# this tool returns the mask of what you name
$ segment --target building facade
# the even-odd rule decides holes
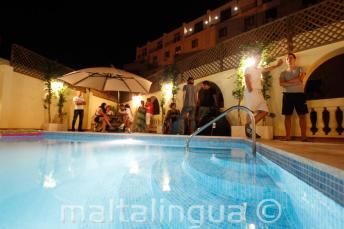
[[[233,0],[216,9],[207,11],[207,13],[190,22],[184,24],[180,27],[168,33],[164,33],[163,36],[153,41],[149,41],[146,45],[136,48],[136,57],[135,62],[124,66],[125,69],[137,73],[141,73],[150,69],[155,69],[160,66],[165,66],[174,63],[175,59],[187,55],[191,55],[198,51],[214,47],[217,43],[260,26],[285,16],[316,3],[322,0]]]

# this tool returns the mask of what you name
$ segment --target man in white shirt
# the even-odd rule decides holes
[[[72,131],[75,131],[75,124],[78,117],[79,115],[79,118],[78,131],[82,131],[82,126],[84,111],[84,105],[86,105],[86,104],[85,100],[80,96],[82,96],[82,92],[81,91],[77,91],[77,96],[73,97],[74,107],[74,114],[72,124]]]
[[[261,59],[261,53],[255,53],[254,58],[255,62],[254,65],[245,69],[245,82],[246,86],[245,88],[244,95],[246,103],[246,107],[247,107],[252,111],[256,113],[255,120],[256,124],[264,118],[269,112],[267,104],[263,96],[262,91],[263,88],[262,83],[262,76],[261,78],[263,72],[267,72],[272,70],[283,64],[283,61],[280,59],[275,66],[272,66],[264,68],[259,67]],[[249,122],[245,126],[245,130],[247,138],[252,136],[252,127]],[[257,137],[261,137],[258,134]]]

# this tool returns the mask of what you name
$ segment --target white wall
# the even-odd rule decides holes
[[[0,128],[25,128],[41,129],[44,123],[48,122],[47,110],[43,109],[44,87],[44,81],[19,73],[14,72],[12,67],[5,61],[0,61]],[[104,102],[110,105],[115,105],[115,102],[103,99],[95,96],[91,93],[88,92],[82,96],[85,98],[86,102],[83,125],[84,129],[91,129],[91,120],[98,106],[103,102]],[[67,125],[71,128],[74,110],[74,105],[71,99],[75,96],[76,92],[71,89],[64,107],[64,111],[67,112],[66,121],[69,125]],[[57,111],[56,100],[53,99],[51,107],[52,121],[56,120]]]
[[[297,64],[304,67],[307,73],[304,83],[305,84],[307,79],[316,68],[329,59],[344,52],[344,41],[339,42],[296,53],[297,59]],[[284,123],[284,117],[281,113],[282,105],[282,88],[279,84],[279,74],[288,67],[285,63],[283,65],[271,72],[273,77],[273,85],[270,92],[271,98],[268,102],[270,112],[275,113],[276,117],[273,119],[268,118],[268,122],[274,125],[274,136],[285,136]],[[225,71],[195,80],[195,85],[205,80],[215,83],[222,91],[224,99],[224,107],[229,108],[230,106],[237,105],[237,101],[233,98],[232,93],[234,86],[235,75],[236,69],[230,69],[232,70]],[[314,106],[316,111],[322,111],[322,107],[326,106],[331,113],[330,122],[331,132],[327,136],[322,130],[323,124],[321,116],[321,112],[318,112],[318,122],[317,126],[319,129],[315,136],[320,137],[339,137],[343,139],[344,135],[340,136],[335,132],[336,124],[334,111],[337,106],[344,107],[344,98],[337,98],[339,99],[321,100],[315,100],[307,102],[310,111]],[[300,132],[299,128],[297,115],[295,114],[292,119],[292,136],[300,136]],[[182,106],[182,94],[181,89],[184,84],[178,86],[180,89],[177,96],[177,106],[180,110]],[[231,122],[234,126],[238,123],[237,118],[237,114],[235,111],[230,117]],[[313,136],[309,129],[311,125],[309,115],[307,115],[307,124],[308,122],[307,132],[308,136]],[[154,95],[160,99],[160,92],[157,92],[148,96]],[[245,105],[245,98],[244,100],[242,105]],[[285,61],[285,56],[281,57]],[[244,112],[241,117],[245,117]]]

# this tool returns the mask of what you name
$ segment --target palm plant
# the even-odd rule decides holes
[[[57,99],[58,115],[58,116],[60,123],[63,123],[63,118],[67,113],[63,111],[64,104],[67,100],[66,98],[69,92],[69,88],[68,87],[64,85],[61,89],[60,88],[56,94]]]
[[[45,87],[44,88],[45,93],[46,91],[43,101],[43,105],[44,109],[47,109],[48,113],[48,121],[50,124],[51,120],[51,106],[53,97],[52,82],[59,74],[59,69],[58,64],[56,61],[46,60],[46,64],[44,67],[44,72],[43,79]]]

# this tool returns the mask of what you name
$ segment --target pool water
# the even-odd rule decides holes
[[[0,141],[0,160],[1,164],[0,177],[0,228],[160,228],[324,228],[323,225],[317,224],[316,215],[307,215],[306,221],[300,213],[300,207],[285,183],[281,182],[281,173],[260,156],[255,159],[246,147],[233,147],[229,149],[210,149],[194,148],[186,155],[185,148],[156,145],[147,145],[144,141],[130,139],[89,141],[60,139],[42,139],[38,141]],[[335,228],[338,223],[343,207],[334,204],[336,211],[326,216],[321,221],[326,222],[337,221],[330,228]],[[333,204],[327,197],[323,196],[321,201]]]

